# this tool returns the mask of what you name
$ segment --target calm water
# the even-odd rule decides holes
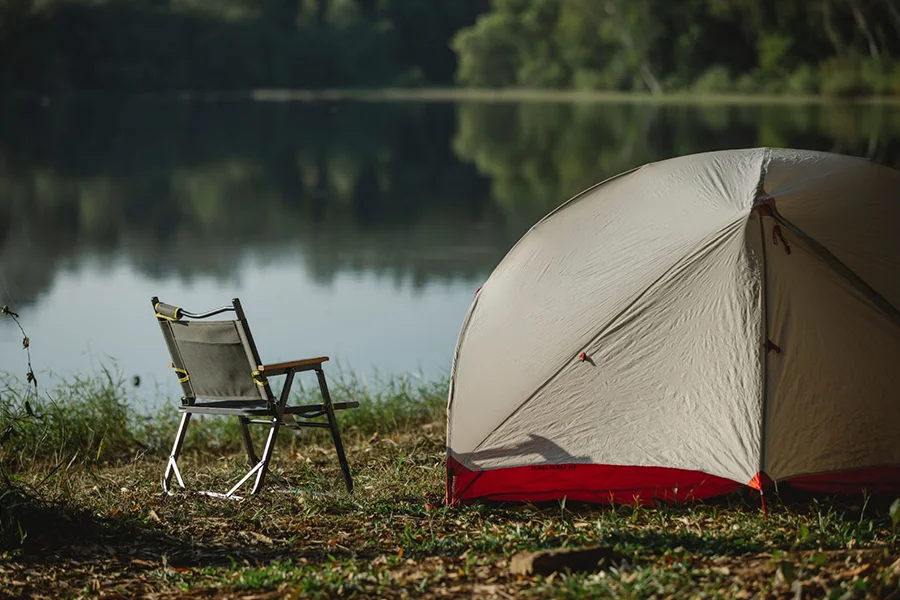
[[[900,167],[900,108],[879,106],[740,106],[585,103],[241,103],[85,102],[46,105],[0,104],[0,302],[18,311],[32,342],[33,364],[40,377],[95,373],[104,365],[128,378],[139,374],[143,388],[178,395],[149,299],[152,295],[199,312],[241,297],[265,362],[326,354],[361,377],[413,372],[431,378],[447,374],[459,327],[475,291],[514,242],[535,221],[574,194],[604,178],[646,162],[704,150],[767,145],[819,149],[865,156]],[[20,335],[9,319],[0,319],[0,370],[24,375],[25,361]]]

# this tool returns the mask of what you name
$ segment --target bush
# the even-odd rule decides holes
[[[818,74],[814,68],[809,65],[804,64],[791,73],[786,82],[786,91],[795,94],[816,94],[819,90],[819,81]]]
[[[523,63],[520,68],[517,74],[517,83],[522,86],[528,88],[560,88],[566,86],[569,82],[569,78],[564,66],[558,63],[547,60],[531,60]]]
[[[752,94],[759,93],[761,87],[757,76],[753,73],[744,73],[737,78],[734,83],[735,91],[746,94]]]
[[[878,96],[895,94],[900,88],[900,81],[897,79],[900,74],[900,66],[894,61],[890,59],[883,59],[877,60],[868,58],[861,61],[859,70],[861,78],[868,89],[873,93]]]
[[[730,73],[726,66],[719,65],[714,65],[705,71],[694,83],[692,87],[695,92],[704,93],[717,93],[730,91],[734,89],[734,84]]]
[[[458,32],[452,41],[452,47],[458,57],[457,80],[463,84],[475,87],[503,87],[515,85],[517,81],[517,75],[521,65],[514,22],[504,16],[497,13],[479,17],[474,27],[464,29]]]
[[[618,88],[618,82],[617,78],[606,71],[601,71],[593,69],[577,69],[573,75],[573,87],[582,90],[614,90]]]
[[[859,60],[852,57],[845,58],[841,57],[834,57],[821,63],[820,70],[821,91],[825,96],[840,97],[850,97],[870,94],[872,90],[863,77],[860,68]]]

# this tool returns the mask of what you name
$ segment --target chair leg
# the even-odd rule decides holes
[[[263,485],[269,462],[271,458],[279,426],[278,420],[273,420],[270,431],[268,435],[261,460],[246,473],[228,492],[224,494],[224,497],[229,498],[233,496],[237,490],[241,488],[251,477],[256,476],[255,482],[252,490],[251,495],[257,494]]]
[[[170,491],[170,484],[173,474],[175,475],[177,482],[181,488],[186,488],[177,465],[177,459],[179,455],[184,441],[186,430],[191,418],[191,413],[186,412],[182,416],[177,432],[173,448],[168,460],[162,483],[163,490],[167,493]]]
[[[249,430],[249,419],[242,416],[240,420],[242,430],[242,434],[250,465],[251,468],[255,466],[259,461],[254,451],[252,440]]]
[[[268,465],[271,459],[278,432],[280,425],[277,420],[273,422],[272,427],[267,438],[263,452],[263,456],[260,462],[261,466],[256,475],[256,479],[250,495],[256,495],[263,486],[268,469]]]
[[[340,464],[345,484],[348,494],[352,494],[353,488],[352,478],[342,443],[338,426],[323,370],[320,367],[316,372],[323,400],[323,404],[328,418],[329,426]]]

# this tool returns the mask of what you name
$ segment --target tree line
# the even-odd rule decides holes
[[[238,90],[261,87],[302,88],[401,86],[523,87],[638,91],[657,95],[675,91],[849,95],[888,95],[900,93],[900,0],[536,0],[0,0],[0,86],[6,90],[55,91],[72,89],[113,91]]]
[[[450,84],[454,78],[456,59],[449,40],[460,29],[473,23],[476,15],[488,8],[488,0],[0,0],[0,89],[34,91],[96,90],[109,91],[245,90],[249,88],[309,88],[394,85]]]
[[[894,0],[644,0],[493,0],[490,13],[479,16],[475,25],[461,30],[452,42],[459,58],[458,79],[469,86],[513,86],[641,91],[658,95],[675,89],[708,92],[825,94],[830,95],[884,95],[900,93],[900,2]]]

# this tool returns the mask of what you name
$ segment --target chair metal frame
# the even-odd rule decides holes
[[[163,491],[172,494],[171,481],[174,476],[181,489],[186,488],[178,463],[187,428],[193,414],[236,416],[240,421],[242,436],[251,469],[225,493],[199,492],[211,496],[239,499],[236,492],[253,477],[254,481],[250,494],[255,496],[263,488],[279,430],[282,426],[294,429],[305,428],[326,428],[330,430],[348,494],[353,492],[353,481],[344,450],[335,414],[336,410],[359,407],[358,401],[332,403],[322,364],[330,359],[326,356],[266,365],[262,363],[239,298],[233,298],[231,305],[200,313],[193,313],[176,306],[163,303],[155,296],[150,300],[173,361],[168,365],[174,369],[184,392],[179,410],[182,414],[173,445],[162,480]],[[227,312],[234,312],[237,319],[230,321],[239,327],[244,348],[252,357],[256,369],[246,374],[256,385],[260,394],[259,399],[199,401],[190,384],[190,376],[183,361],[173,329],[174,324],[203,320]],[[306,371],[315,371],[322,399],[322,404],[288,406],[294,376]],[[270,427],[260,458],[255,453],[249,427],[252,423]],[[269,384],[269,378],[285,376],[280,394],[276,398]],[[311,421],[322,416],[326,416],[326,421]]]

